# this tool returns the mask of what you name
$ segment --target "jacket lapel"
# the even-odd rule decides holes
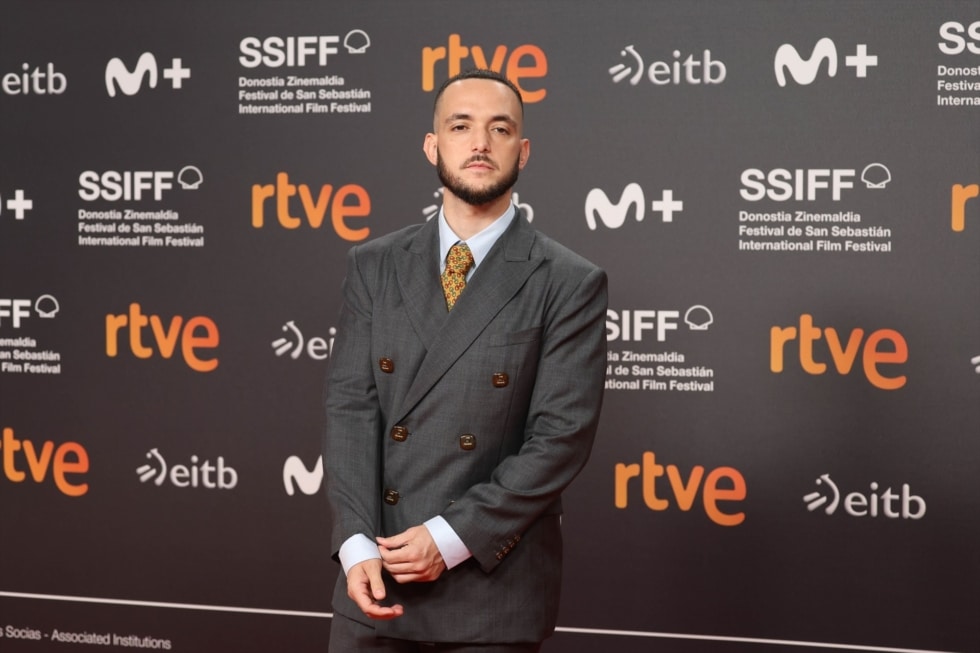
[[[412,327],[426,350],[431,349],[433,340],[438,334],[447,317],[447,312],[439,275],[439,233],[436,219],[432,219],[418,230],[404,248],[398,248],[393,251],[398,283]]]
[[[410,306],[409,311],[413,324],[427,349],[425,357],[401,404],[392,416],[396,421],[402,419],[428,392],[479,336],[489,323],[517,293],[531,274],[544,260],[540,257],[532,258],[531,251],[535,234],[520,210],[512,223],[474,273],[452,311],[447,313],[438,276],[438,254],[425,259],[433,262],[428,273],[415,275],[415,279],[403,279],[404,272],[411,272],[398,266],[399,283],[406,294],[405,301],[410,302],[410,296],[423,297],[423,292],[438,299],[438,307],[431,299],[420,302],[420,307]],[[423,289],[422,276],[432,281],[437,292]],[[426,246],[438,248],[438,228],[434,237]]]

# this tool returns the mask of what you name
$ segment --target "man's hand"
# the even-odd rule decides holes
[[[380,620],[389,620],[399,617],[403,614],[403,606],[399,604],[389,607],[383,606],[378,602],[385,598],[386,592],[381,576],[382,561],[377,558],[373,558],[360,563],[351,568],[347,576],[347,583],[348,595],[369,618]]]
[[[376,538],[383,561],[383,567],[398,583],[419,582],[430,582],[436,580],[447,567],[430,533],[423,524],[408,529],[400,534],[385,538],[380,537]]]

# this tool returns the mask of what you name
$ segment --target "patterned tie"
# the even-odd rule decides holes
[[[465,243],[459,242],[450,248],[446,260],[446,266],[441,278],[443,288],[447,306],[447,310],[451,310],[466,286],[466,274],[474,262],[471,251]]]

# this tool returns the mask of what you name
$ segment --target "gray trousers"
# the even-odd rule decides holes
[[[331,625],[328,652],[333,653],[352,653],[356,652],[369,653],[537,653],[541,647],[541,643],[493,644],[429,643],[378,637],[376,635],[375,629],[339,614],[335,613]]]

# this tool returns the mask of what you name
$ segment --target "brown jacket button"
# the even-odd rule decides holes
[[[404,442],[408,437],[409,433],[406,427],[399,425],[393,427],[391,431],[391,435],[392,439],[398,442]]]
[[[506,387],[509,383],[509,377],[507,373],[499,372],[493,374],[492,379],[492,383],[493,387],[500,388]]]
[[[461,449],[468,451],[475,449],[476,445],[476,437],[471,434],[464,434],[460,436],[459,441]]]
[[[383,501],[389,505],[396,505],[398,502],[400,497],[398,491],[390,489],[386,489],[384,492]]]
[[[379,367],[382,372],[391,374],[394,370],[394,363],[392,359],[385,357],[379,358]]]

